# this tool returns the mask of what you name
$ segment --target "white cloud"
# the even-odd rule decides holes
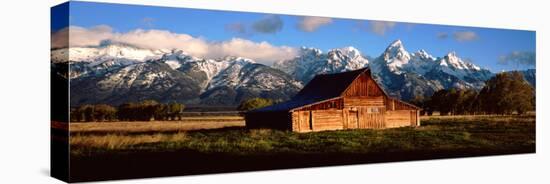
[[[125,33],[115,33],[113,37],[109,39],[114,42],[123,43],[133,45],[144,48],[153,49],[180,49],[188,53],[198,56],[208,56],[208,51],[209,43],[204,40],[199,38],[195,38],[189,35],[185,34],[178,34],[163,30],[149,30],[138,29]],[[71,35],[71,43],[73,37],[78,37],[78,35]]]
[[[453,36],[456,41],[463,42],[476,40],[480,37],[474,32],[472,31],[458,31],[453,33]]]
[[[68,45],[73,46],[93,46],[98,45],[103,40],[109,39],[113,37],[112,28],[106,25],[99,25],[88,29],[76,26],[70,26],[66,28],[60,30],[52,34],[51,43],[52,48],[58,48],[67,47]]]
[[[374,33],[382,36],[385,35],[386,32],[394,28],[397,24],[396,22],[380,21],[370,21],[369,23],[369,27],[370,31]]]
[[[267,42],[254,42],[246,39],[236,38],[220,42],[216,42],[208,41],[203,38],[197,38],[187,34],[174,33],[166,30],[148,30],[138,29],[123,33],[114,32],[111,27],[105,25],[102,25],[90,28],[85,28],[74,26],[69,27],[52,34],[52,48],[74,47],[87,46],[98,46],[103,41],[108,40],[112,42],[130,44],[138,47],[150,49],[179,49],[195,56],[215,59],[226,56],[237,56],[249,58],[268,65],[275,61],[287,59],[290,59],[296,56],[297,52],[296,48],[285,46],[274,46]]]
[[[308,32],[312,32],[316,30],[320,27],[324,25],[326,25],[332,23],[332,19],[331,18],[321,17],[317,17],[305,16],[307,17],[302,17],[302,18],[298,24],[298,28],[303,31]]]
[[[266,64],[271,65],[273,61],[283,60],[288,59],[294,58],[297,54],[297,50],[294,48],[286,46],[274,46],[265,41],[261,42],[254,42],[249,40],[238,38],[234,38],[227,41],[211,44],[209,46],[209,52],[208,54],[210,57],[217,58],[225,56],[240,56],[260,61]]]

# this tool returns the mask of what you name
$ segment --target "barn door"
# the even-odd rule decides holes
[[[361,107],[359,113],[359,128],[385,128],[384,111],[386,109],[379,107]]]
[[[359,122],[358,111],[356,110],[350,110],[348,111],[347,112],[347,128],[350,129],[355,129],[359,127]]]
[[[312,129],[312,124],[311,111],[300,111],[299,114],[299,126],[300,131],[311,131]]]

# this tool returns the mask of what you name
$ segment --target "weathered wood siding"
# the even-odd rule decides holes
[[[379,96],[377,97],[345,97],[343,101],[344,101],[344,107],[366,106],[368,106],[385,107],[383,96]]]
[[[293,118],[293,131],[302,132],[347,129],[373,129],[392,128],[410,126],[419,126],[418,111],[416,110],[406,110],[386,111],[385,108],[370,107],[355,107],[350,109],[338,110],[326,110],[304,111],[296,111],[292,113]]]
[[[384,116],[384,110],[383,108],[373,107],[357,107],[358,111],[358,126],[357,128],[363,129],[374,128],[376,129],[385,127]]]
[[[372,128],[376,129],[381,128],[385,128],[385,114],[386,108],[384,92],[372,78],[369,70],[359,76],[356,80],[351,83],[344,93],[344,111],[343,109],[344,128],[349,129],[368,129]]]
[[[343,129],[343,119],[342,110],[315,110],[317,111],[312,111],[313,129],[315,131],[330,130],[334,130]]]
[[[302,132],[318,131],[329,130],[333,130],[344,129],[343,111],[334,109],[335,110],[324,110],[302,111],[296,111],[292,113],[293,125],[293,131]]]
[[[293,118],[293,131],[302,132],[308,132],[313,130],[311,126],[311,112],[309,111],[296,111],[292,113]]]
[[[385,118],[387,128],[401,127],[408,126],[416,126],[417,120],[417,110],[397,110],[395,111],[387,111],[386,114],[386,120]]]
[[[357,129],[359,125],[359,114],[357,110],[343,110],[344,130],[345,129]]]
[[[356,80],[352,82],[350,86],[348,86],[348,87],[344,93],[344,96],[348,97],[359,96],[370,96],[374,97],[383,96],[384,94],[382,90],[378,85],[372,78],[370,74],[370,71],[367,71],[367,72],[360,74]]]

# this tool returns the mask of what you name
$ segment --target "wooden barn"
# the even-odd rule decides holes
[[[305,132],[329,130],[352,129],[367,129],[372,128],[377,129],[410,126],[420,126],[420,121],[419,114],[420,108],[408,103],[389,97],[379,85],[375,82],[371,76],[371,71],[367,68],[342,73],[317,75],[295,96],[291,100],[245,113],[246,126],[250,128],[271,128],[285,130],[291,130],[297,132]]]

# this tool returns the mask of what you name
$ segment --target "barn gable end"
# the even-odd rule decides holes
[[[387,96],[383,90],[382,89],[371,76],[371,74],[370,70],[368,70],[358,75],[354,81],[349,85],[341,95],[341,96],[348,97],[372,97]]]

